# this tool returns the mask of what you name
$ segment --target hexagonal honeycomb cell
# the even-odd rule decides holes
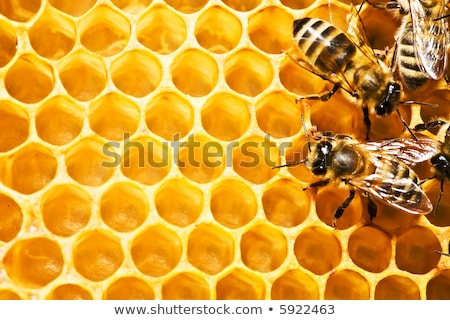
[[[333,85],[294,61],[293,21],[305,17],[323,18],[345,32],[348,28],[349,1],[327,0],[246,0],[112,0],[108,1],[6,0],[0,3],[0,133],[0,299],[96,300],[267,299],[281,300],[366,299],[389,300],[450,299],[450,258],[434,253],[449,251],[450,227],[450,183],[444,182],[441,204],[433,215],[408,215],[376,199],[377,216],[369,220],[367,194],[359,191],[336,223],[332,215],[350,194],[345,184],[308,188],[322,178],[313,174],[306,159],[310,145],[316,142],[310,130],[349,135],[364,142],[365,131],[360,104],[342,89],[326,101],[297,98],[329,91]],[[440,118],[450,120],[450,91],[444,81],[430,80],[415,91],[403,90],[402,101],[421,101],[438,107],[407,103],[398,109],[409,127]],[[359,12],[370,46],[380,52],[393,46],[400,21],[389,12],[366,6]],[[372,116],[371,140],[409,136],[397,114],[386,117]],[[420,185],[435,205],[442,187],[439,180],[430,179]],[[413,167],[423,181],[434,175],[428,160]],[[419,133],[437,141],[445,141],[441,130]]]

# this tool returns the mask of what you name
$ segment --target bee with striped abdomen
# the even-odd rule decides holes
[[[322,187],[330,183],[345,184],[350,190],[349,196],[335,211],[333,224],[341,217],[345,209],[349,206],[355,195],[356,188],[360,190],[369,198],[369,214],[372,220],[376,215],[376,207],[370,197],[375,197],[390,206],[411,214],[426,214],[432,211],[432,205],[426,194],[422,190],[419,185],[419,179],[413,170],[398,158],[407,158],[412,156],[419,161],[429,156],[432,139],[420,139],[416,141],[409,138],[395,139],[378,142],[363,143],[349,136],[343,135],[329,135],[321,133],[314,133],[315,144],[311,143],[308,138],[309,153],[307,157],[297,162],[279,166],[293,166],[303,163],[311,170],[314,175],[322,177],[319,181],[313,183],[304,189]],[[392,145],[396,145],[396,158],[393,154]],[[416,146],[423,144],[423,148]]]
[[[401,25],[395,36],[396,42],[396,47],[394,51],[394,64],[398,69],[399,74],[403,84],[409,89],[414,90],[420,87],[429,79],[439,80],[444,76],[446,69],[447,61],[448,26],[445,17],[447,0],[395,0],[380,4],[368,2],[373,6],[379,8],[385,8],[394,13],[394,15],[401,18]]]
[[[440,192],[435,206],[434,207],[434,213],[439,206],[441,200],[444,193],[444,185],[445,181],[450,181],[450,124],[445,121],[441,120],[436,120],[423,124],[419,124],[415,126],[414,130],[418,132],[432,129],[438,127],[443,127],[443,130],[445,130],[444,137],[444,141],[436,141],[437,146],[437,150],[430,160],[433,172],[434,173],[432,177],[428,178],[424,181],[422,183],[432,179],[436,179],[440,181]]]
[[[327,101],[340,87],[354,97],[362,107],[364,123],[366,127],[366,136],[368,140],[371,124],[369,113],[374,111],[378,116],[386,116],[396,111],[405,127],[414,136],[412,132],[398,110],[398,106],[402,103],[403,92],[401,83],[395,80],[391,69],[376,57],[373,50],[366,44],[364,36],[357,27],[350,27],[348,32],[341,31],[329,22],[317,18],[307,17],[293,21],[293,33],[295,44],[286,52],[292,60],[311,72],[334,84],[333,88],[329,92],[302,97],[298,99],[309,99]],[[353,20],[349,25],[356,25]],[[414,103],[410,101],[404,103]]]

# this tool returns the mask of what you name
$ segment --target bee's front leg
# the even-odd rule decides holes
[[[336,227],[336,221],[343,215],[344,211],[350,204],[353,200],[355,195],[355,189],[353,188],[350,189],[350,193],[349,195],[337,209],[334,214],[332,224],[335,229]]]
[[[341,86],[340,84],[335,83],[332,89],[328,92],[321,94],[317,94],[300,97],[299,96],[296,100],[297,103],[300,100],[313,100],[328,101],[337,91]]]

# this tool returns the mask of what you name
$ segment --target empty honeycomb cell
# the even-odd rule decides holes
[[[19,22],[25,22],[31,19],[39,10],[41,6],[41,0],[31,0],[27,1],[13,0],[5,0],[0,2],[0,14],[4,15],[8,19]]]
[[[0,300],[22,300],[22,299],[19,294],[11,290],[5,289],[0,289]]]
[[[450,192],[450,184],[447,182],[445,182],[443,187],[444,193],[438,206],[434,214],[432,213],[425,216],[433,225],[441,227],[446,227],[450,226],[450,197],[445,195]],[[436,208],[437,200],[439,196],[440,192],[440,180],[434,179],[422,185],[423,188],[435,208]]]
[[[165,0],[165,2],[178,11],[189,14],[192,13],[196,12],[203,8],[208,1],[206,0]]]
[[[182,243],[179,235],[175,232],[162,225],[153,225],[148,227],[133,239],[131,247],[131,256],[135,265],[139,271],[148,276],[157,277],[163,276],[175,268],[181,259],[182,249]]]
[[[151,4],[152,0],[112,0],[110,1],[120,9],[128,13],[133,14],[137,14],[141,12]]]
[[[26,110],[19,106],[11,102],[4,100],[0,100],[0,128],[2,128],[0,131],[0,152],[5,152],[10,150],[20,145],[27,140],[29,133],[29,116]]]
[[[46,299],[51,300],[92,300],[93,298],[91,293],[88,290],[76,284],[65,283],[55,288],[47,295]]]
[[[216,282],[216,300],[260,300],[265,298],[266,287],[262,279],[258,277],[255,273],[247,271],[243,269],[234,269]]]
[[[141,279],[134,277],[123,277],[115,281],[106,288],[103,295],[103,299],[108,300],[150,300],[154,299],[154,293],[152,287],[148,283]]]
[[[240,244],[241,259],[247,267],[253,270],[261,272],[269,272],[275,270],[283,263],[286,258],[288,241],[283,233],[278,229],[265,224],[261,224],[253,227],[244,234],[242,236]]]
[[[208,282],[203,278],[195,274],[185,272],[173,276],[166,281],[162,286],[162,299],[167,300],[205,300],[210,299],[210,290]]]
[[[242,33],[242,25],[238,18],[224,8],[219,6],[215,6],[210,8],[209,8],[202,13],[196,21],[195,30],[195,36],[199,44],[208,51],[219,54],[227,52],[235,48],[241,39]]]
[[[103,61],[100,57],[81,51],[77,51],[69,55],[59,62],[58,66],[59,76],[63,86],[72,97],[80,101],[88,101],[98,96],[105,86],[107,81],[106,69]]]
[[[121,14],[107,6],[97,6],[79,21],[80,42],[83,46],[92,52],[107,57],[117,54],[125,48],[130,38],[131,27],[129,21]]]
[[[428,282],[426,289],[426,295],[427,299],[432,300],[450,300],[450,269],[446,269],[442,270]]]
[[[266,219],[275,225],[283,227],[294,227],[305,221],[309,214],[310,208],[310,200],[307,194],[303,191],[301,186],[295,181],[288,179],[279,179],[269,185],[265,190],[262,196],[262,204]]]
[[[124,182],[117,182],[110,187],[102,196],[100,202],[100,214],[103,221],[110,227],[116,231],[121,232],[128,232],[133,230],[140,226],[147,218],[149,209],[149,204],[145,192],[135,184]]]
[[[330,275],[327,281],[324,294],[324,298],[328,300],[366,300],[370,298],[370,286],[366,278],[357,272],[349,269],[345,269],[336,272]]]
[[[217,138],[222,140],[229,141],[235,140],[239,138],[248,130],[250,123],[250,115],[248,102],[234,95],[228,93],[222,92],[215,94],[206,101],[201,110],[201,117],[202,125],[208,133]]]
[[[34,143],[30,143],[11,155],[6,159],[5,170],[3,173],[3,183],[7,186],[23,194],[31,194],[42,189],[52,181],[56,174],[58,164],[56,159],[52,152],[44,146]]]
[[[281,84],[289,91],[299,96],[304,96],[312,94],[320,93],[324,91],[327,84],[323,79],[299,65],[295,62],[287,55],[281,60],[280,66],[278,70],[278,74]],[[295,44],[292,40],[292,43],[285,48],[286,50],[295,45]]]
[[[255,8],[261,3],[261,0],[250,0],[246,1],[232,0],[222,0],[225,4],[235,10],[244,12],[253,10]]]
[[[151,50],[160,54],[169,54],[175,51],[183,44],[186,39],[186,25],[184,20],[177,14],[165,6],[155,6],[140,17],[136,24],[137,40],[143,45]]]
[[[316,205],[317,217],[329,226],[333,226],[334,214],[338,208],[349,195],[349,189],[339,187],[338,185],[332,184],[332,185],[318,189],[316,200]],[[341,230],[349,228],[360,221],[363,213],[366,209],[367,205],[361,201],[361,198],[357,192],[354,198],[350,204],[345,210],[342,216],[336,220],[336,227]]]
[[[234,254],[234,240],[226,231],[212,224],[201,224],[196,226],[189,236],[187,246],[187,256],[190,263],[198,269],[208,274],[216,274],[221,271],[233,262]]]
[[[270,54],[279,54],[283,50],[285,50],[292,41],[292,25],[294,18],[285,10],[276,6],[270,6],[262,9],[249,17],[248,26],[248,33],[251,40],[254,45],[263,51]],[[268,21],[276,21],[276,23],[268,23]]]
[[[391,239],[386,233],[371,226],[367,226],[356,229],[351,235],[348,241],[348,251],[350,257],[355,264],[363,269],[373,273],[378,273],[388,268],[391,258]]]
[[[236,143],[231,144],[227,146],[227,154],[231,146],[232,148],[232,160],[233,170],[243,178],[248,181],[257,184],[265,183],[274,176],[276,175],[277,171],[272,169],[277,164],[278,154],[278,150],[275,146],[275,143],[267,139],[267,137],[251,136]],[[227,161],[231,161],[228,158]]]
[[[20,230],[22,226],[23,220],[23,215],[22,210],[17,203],[13,199],[6,195],[0,193],[0,241],[4,242],[8,242],[12,240],[16,237]]]
[[[53,90],[54,84],[53,68],[46,62],[35,55],[29,54],[24,54],[20,56],[8,70],[4,79],[4,84],[6,89],[10,96],[24,103],[35,103],[40,101],[46,97]]]
[[[73,49],[77,35],[76,25],[71,19],[58,11],[53,9],[49,9],[44,12],[28,31],[30,42],[34,50],[42,57],[50,59],[57,60],[65,56]]]
[[[166,91],[168,92],[161,92],[152,98],[149,102],[146,109],[145,114],[146,123],[149,130],[158,135],[166,140],[171,141],[182,138],[192,130],[194,123],[194,109],[187,99],[174,92]]]
[[[398,137],[402,135],[405,130],[405,128],[400,119],[397,113],[398,112],[394,112],[386,117],[377,117],[374,112],[371,118],[371,122],[372,122],[370,138],[374,140],[389,139],[393,137]],[[399,109],[403,118],[404,118],[407,124],[411,122],[411,107],[404,107],[400,106]],[[361,122],[362,120],[362,114],[361,116]]]
[[[304,0],[300,1],[296,0],[280,0],[281,4],[283,4],[283,5],[293,9],[303,9],[307,8],[312,5],[315,1],[313,0]]]
[[[375,300],[420,300],[420,291],[418,285],[411,279],[407,277],[396,275],[390,275],[383,279],[378,282],[375,289]]]
[[[229,150],[225,150],[219,142],[212,140],[208,137],[198,134],[199,135],[190,135],[187,141],[177,144],[175,152],[178,152],[178,157],[177,164],[182,174],[190,180],[200,183],[208,183],[220,177],[224,169],[225,165],[224,153]]]
[[[319,287],[315,280],[306,273],[296,269],[285,272],[273,282],[271,290],[271,299],[276,300],[319,300]]]
[[[114,84],[119,90],[126,94],[139,98],[143,97],[156,89],[160,83],[162,76],[162,68],[159,60],[149,53],[142,50],[132,50],[124,53],[111,64],[111,77]]]
[[[99,139],[94,137],[88,137],[79,141],[68,149],[65,158],[66,170],[70,177],[81,184],[91,186],[100,186],[110,179],[114,172],[114,166],[107,165],[111,160],[105,153],[106,144]]]
[[[0,68],[1,68],[8,64],[11,60],[16,54],[17,50],[17,36],[14,28],[10,24],[5,21],[0,21]]]
[[[397,266],[400,269],[415,274],[425,274],[437,266],[440,256],[434,253],[434,251],[441,250],[441,246],[435,234],[431,230],[424,227],[416,226],[408,229],[404,232],[398,235],[396,246],[396,253],[395,258]]]
[[[59,277],[62,271],[64,264],[63,256],[59,244],[52,240],[42,237],[34,237],[25,239],[17,240],[9,249],[6,253],[3,259],[3,266],[9,277],[16,285],[31,288],[40,288]]]
[[[165,220],[173,225],[184,227],[194,223],[200,215],[202,211],[204,198],[203,192],[198,188],[184,179],[171,179],[165,181],[163,185],[156,191],[155,198],[155,206],[160,216]]]
[[[92,199],[87,192],[73,184],[62,184],[52,186],[43,196],[41,202],[41,212],[43,220],[48,230],[54,234],[60,236],[67,237],[71,236],[85,228],[91,217],[92,205]]]
[[[63,95],[59,95],[46,100],[38,109],[35,116],[35,124],[37,133],[41,139],[51,144],[60,146],[68,143],[74,140],[80,133],[83,127],[84,119],[84,108],[71,99]]]
[[[106,279],[113,275],[120,267],[124,259],[124,253],[120,238],[107,231],[99,229],[86,231],[78,236],[74,243],[72,251],[73,257],[73,261],[76,271],[87,279],[98,282]]]
[[[210,193],[211,196],[210,205],[211,212],[217,222],[229,228],[239,228],[249,223],[255,216],[257,212],[257,200],[254,192],[247,184],[235,179],[224,179],[213,187]]]
[[[375,199],[374,203],[376,204],[377,208],[377,216],[373,219],[373,223],[381,229],[387,232],[398,232],[399,230],[403,230],[415,224],[420,217],[419,215],[415,215],[404,212],[401,211],[382,203]]]
[[[391,48],[395,46],[395,41],[394,37],[400,24],[400,19],[396,19],[393,17],[392,10],[381,10],[370,5],[365,4],[360,12],[360,16],[366,33],[368,38],[368,43],[372,48],[384,50],[386,48]],[[382,24],[378,23],[383,20]]]
[[[89,10],[96,4],[97,0],[88,0],[76,1],[56,0],[48,0],[51,5],[55,8],[72,16],[77,17],[81,16],[87,12]]]
[[[260,129],[274,138],[283,138],[292,136],[297,133],[298,133],[301,128],[301,123],[300,118],[301,110],[293,97],[280,91],[272,92],[258,100],[256,104],[256,118]]]
[[[184,51],[174,58],[170,67],[170,71],[174,85],[185,94],[195,97],[201,97],[206,95],[212,91],[216,85],[218,78],[218,68],[217,63],[212,56],[197,49],[189,49]]]
[[[320,101],[302,100],[307,105],[309,105],[311,110],[310,119],[312,125],[317,126],[317,130],[329,132],[333,134],[352,133],[351,136],[356,139],[364,141],[367,131],[363,121],[363,112],[361,107],[357,103],[353,103],[347,98],[348,94],[340,90],[325,102]],[[373,127],[369,135],[370,139],[377,140],[378,137],[374,135]],[[375,121],[376,116],[370,116],[371,121]],[[327,89],[320,92],[313,92],[313,94],[329,91]]]
[[[266,89],[272,82],[274,75],[274,71],[268,58],[254,50],[248,49],[242,49],[229,56],[224,63],[224,67],[225,79],[230,88],[234,91],[238,93],[253,97],[259,94]]]
[[[140,183],[147,185],[152,185],[157,183],[164,179],[169,172],[171,167],[171,158],[169,154],[169,147],[167,142],[163,142],[154,139],[148,136],[141,136],[131,141],[127,139],[123,146],[123,151],[121,163],[121,171],[128,178]]]
[[[305,229],[299,234],[295,240],[294,249],[294,253],[300,265],[306,269],[318,275],[322,275],[333,270],[335,268],[340,264],[342,257],[342,250],[341,245],[335,233],[321,227],[312,226]]]
[[[101,136],[109,140],[119,141],[125,139],[126,135],[131,136],[137,129],[139,122],[140,115],[139,108],[134,102],[117,93],[111,92],[98,98],[90,103],[88,119],[92,130]]]

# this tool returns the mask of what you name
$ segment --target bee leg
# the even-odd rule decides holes
[[[371,127],[371,122],[369,116],[369,111],[367,106],[363,106],[362,111],[363,109],[363,116],[364,124],[366,128],[366,140],[369,140],[369,135]]]
[[[433,215],[436,215],[436,212],[440,204],[442,198],[444,185],[444,180],[443,178],[440,182],[440,191],[435,207],[434,205]]]
[[[370,196],[371,195],[367,195],[368,203],[368,209],[369,217],[371,221],[376,217],[377,211],[377,207],[376,205]]]
[[[325,179],[325,180],[318,181],[311,184],[307,187],[303,188],[303,191],[308,190],[306,189],[321,187],[326,186],[330,181],[329,179]]]
[[[349,195],[344,201],[337,209],[334,214],[332,222],[333,227],[336,228],[336,221],[343,215],[344,211],[350,204],[354,198],[355,194],[355,189],[351,188],[353,189],[350,189],[350,193]]]
[[[297,103],[300,100],[315,100],[328,101],[337,91],[341,86],[339,85],[341,84],[334,84],[333,88],[328,92],[321,94],[317,94],[300,97],[299,96],[296,100]]]
[[[436,120],[426,123],[422,123],[415,126],[413,130],[418,132],[432,129],[446,124],[446,122],[442,120]]]

